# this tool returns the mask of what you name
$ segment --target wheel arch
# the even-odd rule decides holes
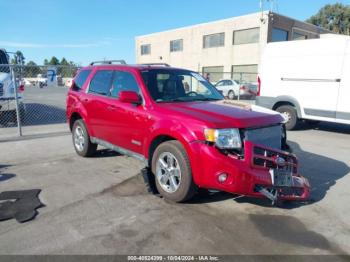
[[[297,116],[300,118],[302,118],[302,113],[301,108],[299,103],[295,98],[288,96],[280,96],[276,98],[276,101],[272,108],[272,110],[276,110],[279,107],[284,105],[288,105],[292,106],[296,109],[297,113]]]
[[[71,132],[73,127],[73,126],[75,122],[76,121],[80,119],[83,119],[81,115],[77,112],[76,112],[72,113],[72,114],[69,119],[69,126]]]
[[[148,161],[148,166],[151,167],[152,165],[152,160],[153,154],[156,148],[162,143],[173,140],[178,141],[183,147],[185,151],[186,152],[190,162],[192,172],[192,176],[196,184],[199,185],[200,179],[198,178],[198,174],[200,173],[198,169],[198,165],[196,157],[194,157],[195,154],[191,146],[191,142],[184,134],[178,133],[174,133],[173,131],[170,135],[168,132],[160,132],[153,136],[149,141],[146,146],[144,154],[146,157]]]
[[[83,120],[90,136],[94,136],[93,131],[90,126],[90,122],[89,122],[88,118],[84,112],[85,111],[79,110],[75,110],[69,115],[68,122],[70,130],[71,132],[75,121],[81,119]]]

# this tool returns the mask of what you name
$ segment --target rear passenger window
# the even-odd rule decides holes
[[[111,97],[119,97],[119,92],[122,91],[134,91],[138,93],[140,93],[139,91],[139,87],[134,77],[131,73],[122,71],[115,71],[113,81],[111,93]]]
[[[111,86],[113,74],[113,71],[109,70],[98,70],[92,79],[90,83],[89,89],[89,93],[93,93],[103,95],[109,95],[110,93]]]
[[[77,91],[81,90],[85,82],[92,70],[84,70],[80,72],[76,78],[75,77],[74,83],[72,87],[73,90]]]

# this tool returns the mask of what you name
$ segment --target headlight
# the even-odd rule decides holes
[[[232,129],[205,129],[204,134],[205,132],[205,137],[207,142],[210,142],[215,143],[216,146],[221,149],[241,149],[242,147],[242,143],[239,131],[239,130],[234,128]]]

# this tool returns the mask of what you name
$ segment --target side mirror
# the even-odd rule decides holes
[[[142,104],[142,101],[140,96],[134,91],[121,91],[119,94],[119,101],[126,103],[129,103],[138,105]]]

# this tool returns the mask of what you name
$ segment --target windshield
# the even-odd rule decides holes
[[[6,53],[2,50],[0,50],[0,72],[5,73],[9,73],[10,71],[9,67],[7,66],[3,66],[4,64],[8,64],[8,59]]]
[[[161,69],[151,69],[142,71],[142,77],[154,101],[158,103],[165,102],[181,102],[204,101],[222,100],[224,98],[219,91],[199,74],[187,70]]]

